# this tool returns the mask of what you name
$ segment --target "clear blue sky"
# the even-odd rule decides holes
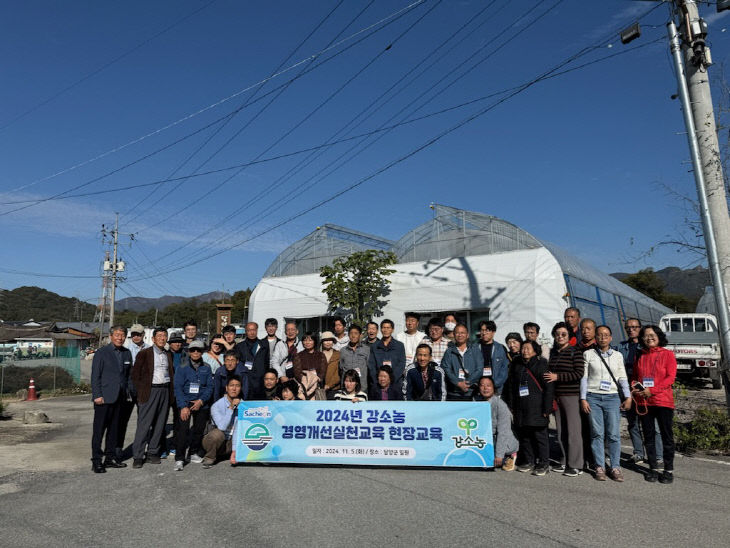
[[[35,277],[26,273],[97,276],[104,249],[99,230],[121,213],[121,232],[137,234],[132,245],[122,236],[128,278],[117,297],[199,293],[253,287],[274,257],[288,245],[327,221],[395,239],[430,217],[430,201],[496,215],[564,248],[607,272],[694,265],[692,256],[665,250],[639,261],[634,259],[683,223],[684,205],[661,190],[662,183],[690,196],[694,191],[682,121],[665,36],[666,6],[659,7],[644,19],[643,36],[628,47],[606,37],[655,5],[645,1],[494,2],[429,0],[395,16],[412,1],[251,2],[189,0],[121,3],[35,1],[18,3],[3,15],[0,48],[3,52],[3,84],[0,88],[0,232],[0,288],[39,285],[62,294],[94,301],[100,292],[100,278]],[[323,144],[416,66],[412,73],[338,135],[340,139],[441,110],[528,82],[586,47],[604,44],[563,68],[570,68],[640,45],[644,47],[534,85],[368,182],[277,228],[272,227],[388,165],[504,95],[392,129],[377,140],[354,140],[328,147],[309,164],[307,153],[251,165],[223,184],[232,171],[112,193],[45,201],[13,213],[16,201],[45,199],[88,182],[74,193],[103,191],[265,159]],[[714,15],[714,7],[700,7],[709,22],[715,63],[728,59],[728,18]],[[336,159],[354,145],[357,151],[374,142],[347,163]],[[487,59],[438,95],[457,76],[487,54]],[[225,126],[217,121],[248,102]],[[314,61],[289,68],[334,44]],[[437,47],[471,19],[471,23],[441,48]],[[280,67],[288,70],[257,87]],[[303,70],[309,71],[277,91]]]

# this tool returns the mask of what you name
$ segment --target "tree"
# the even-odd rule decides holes
[[[678,312],[693,312],[697,303],[682,295],[665,292],[665,282],[654,272],[652,268],[647,268],[627,276],[620,281],[660,303]]]
[[[646,268],[625,277],[622,282],[626,284],[656,301],[661,302],[665,291],[665,282],[654,272],[652,268]]]
[[[320,276],[324,278],[323,285],[329,304],[329,312],[344,315],[346,320],[360,325],[380,314],[387,303],[384,299],[390,293],[388,276],[394,274],[395,270],[387,268],[398,261],[394,252],[380,250],[365,250],[335,259],[331,266],[320,267]]]

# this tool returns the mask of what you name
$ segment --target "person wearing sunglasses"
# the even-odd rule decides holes
[[[223,366],[223,354],[225,351],[225,342],[221,334],[215,334],[212,338],[209,350],[203,354],[203,360],[211,369],[212,374],[215,374],[218,369]]]

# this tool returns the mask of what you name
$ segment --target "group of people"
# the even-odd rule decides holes
[[[497,327],[494,321],[480,321],[476,337],[470,340],[469,329],[451,314],[429,319],[425,332],[419,330],[419,314],[406,313],[404,332],[395,335],[392,320],[347,326],[344,318],[334,318],[332,331],[300,334],[295,321],[284,324],[284,339],[277,337],[279,325],[275,318],[265,320],[266,337],[258,338],[259,326],[253,321],[245,326],[245,338],[237,342],[235,327],[227,326],[206,345],[193,321],[185,323],[183,335],[155,327],[149,348],[143,341],[144,329],[140,324],[131,327],[131,343],[125,348],[126,328],[117,325],[110,330],[111,343],[94,354],[91,383],[95,410],[92,443],[92,471],[102,473],[108,468],[126,467],[122,453],[128,421],[136,404],[137,424],[132,450],[135,469],[174,454],[176,470],[182,470],[187,462],[200,463],[207,468],[223,457],[235,461],[232,444],[236,409],[241,400],[341,400],[355,403],[370,400],[439,401],[488,401],[491,405],[496,467],[542,476],[552,469],[572,478],[589,469],[597,480],[623,481],[620,459],[620,412],[626,415],[634,451],[632,463],[641,464],[648,458],[647,480],[672,484],[674,447],[672,432],[673,388],[677,363],[661,330],[655,325],[642,326],[635,317],[624,322],[629,338],[614,347],[611,328],[581,316],[578,308],[570,307],[552,329],[553,345],[538,342],[541,327],[532,321],[524,324],[522,333],[508,333],[504,346],[495,340]],[[555,415],[559,450],[552,468],[548,431],[551,413]],[[173,438],[168,440],[165,434],[170,407],[173,412]],[[105,433],[105,451],[100,447]]]

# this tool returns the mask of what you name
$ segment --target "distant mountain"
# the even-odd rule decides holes
[[[661,270],[655,271],[656,275],[665,283],[665,291],[684,296],[696,302],[701,297],[704,292],[705,287],[711,285],[710,277],[708,269],[700,266],[684,270],[677,267],[667,267]],[[611,275],[621,281],[631,273],[612,273]]]
[[[11,290],[0,290],[0,320],[7,321],[27,321],[33,319],[40,322],[49,321],[74,321],[78,320],[91,321],[96,310],[95,306],[77,299],[62,296],[39,287],[31,286],[24,286]]]
[[[215,300],[225,299],[230,300],[231,294],[221,291],[215,291],[191,297],[173,296],[166,295],[159,298],[128,297],[116,301],[116,310],[121,311],[128,310],[136,312],[143,312],[156,308],[161,310],[172,304],[176,304],[188,301],[196,300],[199,303],[209,302]]]

